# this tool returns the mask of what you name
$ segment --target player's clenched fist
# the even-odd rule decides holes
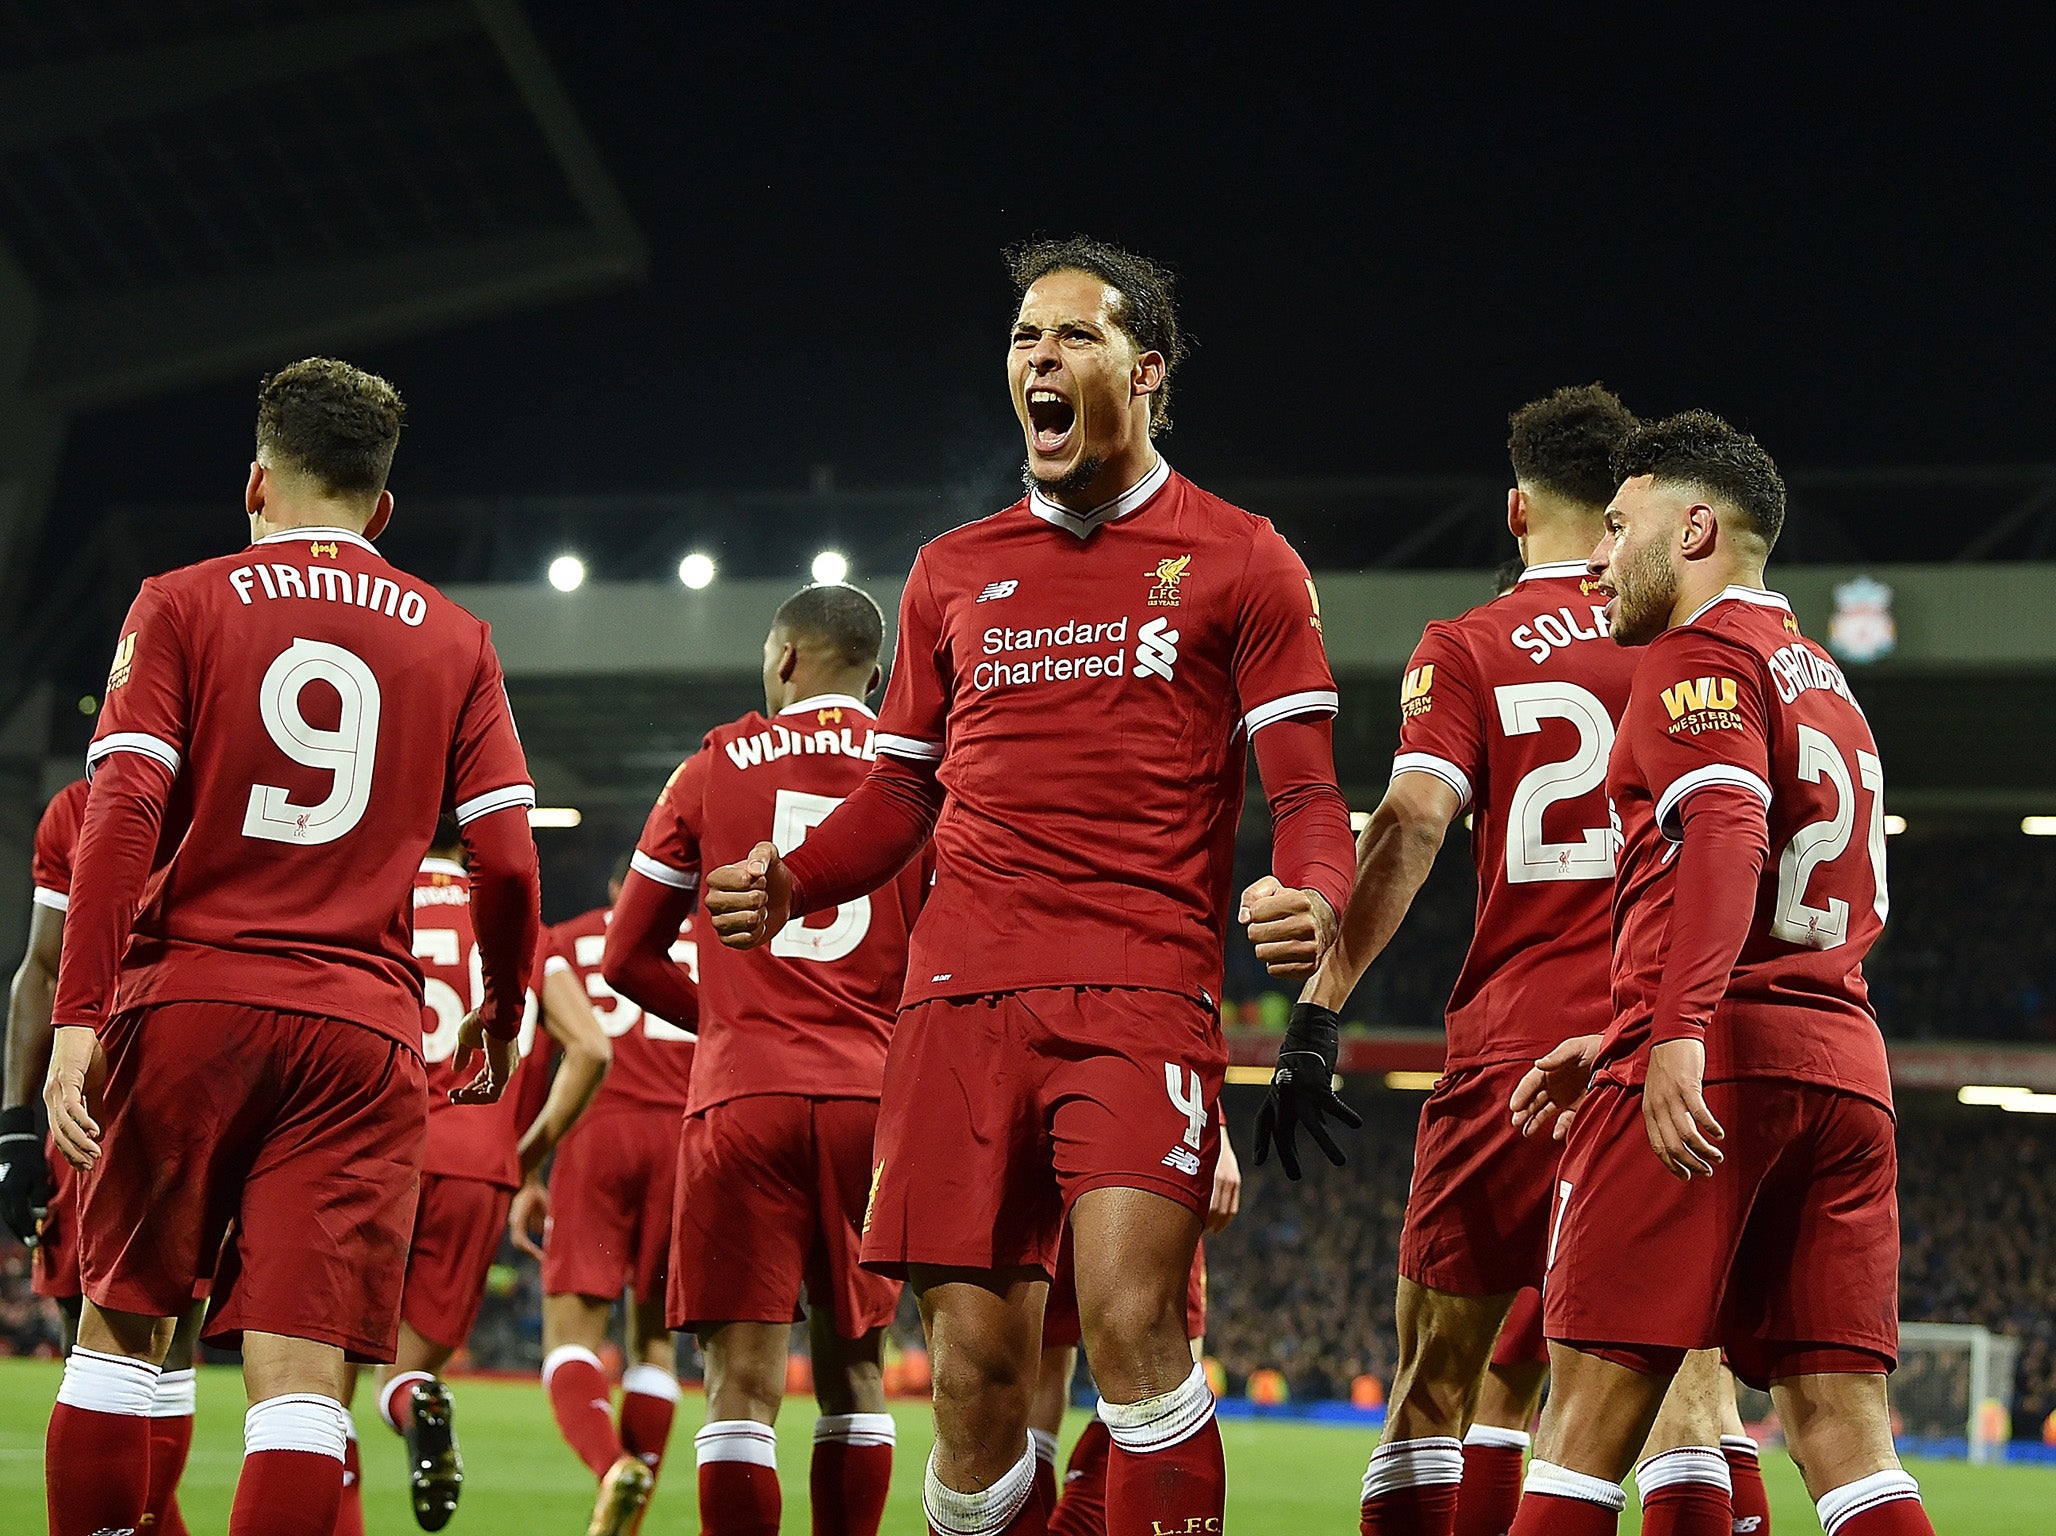
[[[1257,956],[1275,977],[1300,980],[1312,975],[1334,942],[1338,927],[1336,915],[1324,897],[1311,890],[1284,887],[1274,876],[1266,876],[1253,883],[1243,894],[1238,919],[1246,925]]]
[[[767,841],[757,844],[745,860],[717,868],[707,876],[705,902],[716,932],[726,947],[748,950],[771,940],[789,920],[792,892],[791,879],[775,845]]]

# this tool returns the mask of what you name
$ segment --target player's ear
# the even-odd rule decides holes
[[[260,462],[253,460],[246,486],[245,498],[246,512],[254,517],[264,509],[266,498],[266,470]]]
[[[1131,372],[1131,393],[1138,398],[1155,394],[1164,381],[1166,367],[1163,355],[1153,350],[1142,353],[1137,359]]]
[[[781,682],[790,682],[796,671],[799,661],[799,652],[795,643],[788,641],[781,650],[776,674]]]
[[[875,692],[882,683],[883,673],[881,666],[874,665],[864,692],[866,697]]]
[[[1688,560],[1698,560],[1712,555],[1719,546],[1720,538],[1719,520],[1713,509],[1705,503],[1694,503],[1686,508],[1679,530],[1679,546],[1681,555]]]
[[[1517,485],[1509,488],[1507,502],[1507,527],[1512,536],[1518,540],[1527,534],[1528,515],[1525,495]]]

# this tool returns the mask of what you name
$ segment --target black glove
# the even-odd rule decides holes
[[[1353,1129],[1360,1129],[1364,1121],[1333,1090],[1333,1076],[1339,1048],[1339,1018],[1333,1011],[1305,1002],[1294,1005],[1266,1100],[1257,1113],[1255,1124],[1255,1164],[1263,1166],[1274,1139],[1280,1162],[1289,1179],[1301,1178],[1295,1132],[1302,1125],[1334,1166],[1344,1166],[1345,1159],[1321,1121],[1329,1114]]]
[[[39,1129],[33,1104],[0,1109],[0,1219],[27,1248],[37,1246],[39,1220],[54,1191],[47,1165],[43,1132]]]

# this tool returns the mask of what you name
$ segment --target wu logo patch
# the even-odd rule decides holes
[[[131,631],[123,636],[119,642],[109,673],[108,686],[110,690],[124,685],[129,679],[136,647],[136,632]]]
[[[1178,659],[1177,646],[1181,632],[1168,628],[1168,619],[1159,617],[1140,626],[1135,654],[1135,666],[1138,674],[1153,674],[1167,681],[1172,680],[1174,667]]]
[[[980,603],[1005,599],[1015,594],[1019,585],[1017,580],[994,581],[986,586],[975,601]]]
[[[1312,609],[1310,620],[1311,625],[1318,632],[1324,633],[1318,592],[1312,579],[1306,578],[1306,585]]]
[[[1178,557],[1165,559],[1159,562],[1152,573],[1156,583],[1151,590],[1148,601],[1151,607],[1176,607],[1180,604],[1179,584],[1191,565],[1192,556],[1187,554]]]
[[[1662,698],[1671,719],[1676,720],[1687,714],[1710,710],[1726,712],[1735,710],[1738,696],[1738,685],[1735,679],[1727,677],[1702,677],[1685,680],[1662,691]]]
[[[1405,676],[1402,689],[1402,704],[1427,696],[1432,690],[1434,669],[1433,664],[1425,664],[1409,671]]]

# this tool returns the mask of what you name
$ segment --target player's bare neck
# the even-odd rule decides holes
[[[1760,561],[1716,558],[1691,563],[1680,573],[1676,597],[1667,627],[1679,627],[1730,587],[1763,589],[1765,585],[1765,568]]]
[[[260,539],[276,533],[295,529],[318,528],[338,528],[361,533],[368,521],[368,513],[362,506],[330,498],[308,497],[284,502],[270,501],[252,517],[253,535]]]
[[[1097,472],[1080,485],[1042,483],[1037,486],[1043,498],[1072,512],[1088,513],[1115,499],[1147,477],[1155,468],[1158,456],[1152,442],[1145,432],[1137,442],[1123,447],[1104,461]]]

